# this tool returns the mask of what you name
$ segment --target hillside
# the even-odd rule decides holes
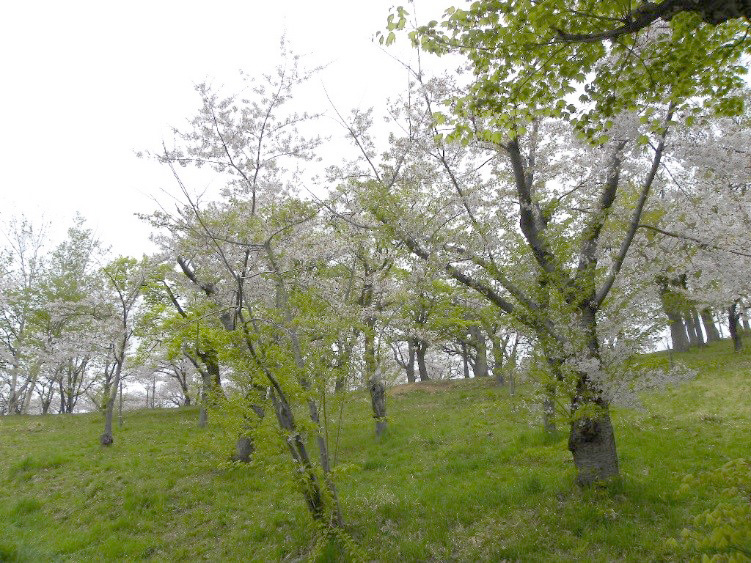
[[[692,543],[681,541],[681,529],[695,527],[694,516],[720,503],[719,490],[704,480],[680,492],[684,476],[718,468],[730,460],[751,456],[751,354],[732,354],[726,341],[710,348],[681,355],[676,359],[700,371],[696,380],[645,397],[646,410],[615,409],[614,416],[623,480],[604,489],[581,491],[572,485],[574,470],[564,434],[550,438],[537,429],[536,414],[523,407],[524,385],[513,399],[490,381],[462,381],[398,387],[389,391],[389,432],[380,443],[374,440],[367,395],[351,394],[341,409],[343,428],[337,440],[335,424],[330,422],[332,444],[337,442],[337,485],[349,531],[368,559],[383,561],[560,560],[682,560],[700,555]],[[97,445],[102,425],[101,414],[0,418],[0,560],[19,561],[150,559],[159,560],[275,560],[304,558],[312,548],[313,527],[299,495],[292,490],[284,457],[271,455],[272,462],[242,466],[225,462],[230,442],[214,424],[203,430],[196,427],[196,409],[128,412],[110,450]],[[654,355],[647,361],[666,364],[665,355]]]

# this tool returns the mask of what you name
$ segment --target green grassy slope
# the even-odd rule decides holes
[[[732,354],[726,341],[708,349],[684,354],[677,359],[700,371],[695,381],[646,397],[647,411],[616,409],[614,415],[623,480],[605,490],[580,491],[573,486],[574,470],[564,437],[546,437],[516,400],[487,380],[398,387],[389,396],[389,434],[380,443],[374,440],[367,396],[354,393],[345,406],[337,456],[342,472],[337,478],[343,511],[352,536],[372,560],[518,560],[684,560],[697,555],[689,545],[668,543],[693,523],[692,517],[718,503],[716,490],[700,486],[678,493],[684,475],[716,468],[731,459],[751,456],[751,354]],[[162,560],[272,560],[301,558],[312,549],[312,529],[300,497],[288,488],[284,464],[227,465],[205,444],[223,439],[216,429],[196,429],[197,411],[186,409],[130,412],[111,449],[97,445],[102,426],[101,415],[0,418],[0,560],[22,561],[147,559]],[[665,356],[655,355],[649,361],[666,362]]]

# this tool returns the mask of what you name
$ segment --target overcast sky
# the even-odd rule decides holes
[[[53,224],[53,237],[58,239],[78,210],[100,237],[118,253],[137,255],[150,250],[147,228],[132,214],[155,210],[153,198],[164,199],[159,189],[173,189],[171,177],[155,163],[136,158],[135,151],[158,148],[172,126],[181,126],[199,107],[193,85],[207,79],[216,84],[232,84],[241,69],[250,75],[272,69],[278,60],[280,38],[284,33],[293,51],[306,55],[311,64],[329,64],[316,80],[321,92],[324,86],[340,108],[377,106],[406,85],[407,73],[391,56],[410,57],[405,41],[385,53],[373,39],[375,32],[382,29],[394,0],[246,1],[215,0],[211,2],[162,0],[115,2],[69,0],[4,2],[0,11],[0,96],[4,115],[0,132],[0,222],[21,214],[38,221],[42,216]],[[437,17],[451,1],[434,0],[417,5],[420,21]]]

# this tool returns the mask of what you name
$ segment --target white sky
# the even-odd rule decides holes
[[[398,94],[406,83],[407,73],[389,56],[410,57],[406,41],[385,53],[373,39],[375,32],[383,29],[391,6],[399,0],[322,0],[318,2],[299,0],[216,0],[209,2],[164,0],[113,2],[98,0],[27,0],[1,3],[0,12],[0,105],[4,112],[0,134],[0,222],[23,213],[31,219],[52,221],[52,236],[58,241],[77,210],[113,252],[135,255],[150,251],[147,227],[132,214],[155,210],[154,197],[164,200],[159,188],[174,188],[169,172],[152,162],[136,158],[135,151],[159,148],[163,138],[169,139],[169,126],[181,126],[199,107],[193,85],[208,79],[215,84],[232,83],[241,69],[251,75],[272,69],[277,61],[282,33],[295,52],[308,55],[311,65],[331,63],[318,79],[341,109],[382,104],[386,96]],[[420,21],[438,17],[452,1],[432,0],[417,5]]]

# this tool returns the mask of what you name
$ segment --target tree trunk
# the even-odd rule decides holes
[[[426,362],[426,353],[428,348],[428,344],[424,340],[416,339],[415,343],[416,349],[416,356],[417,360],[419,377],[421,382],[430,380],[428,373]]]
[[[729,330],[732,341],[733,341],[734,351],[739,352],[742,348],[742,340],[738,329],[739,327],[739,315],[737,303],[733,303],[728,310],[728,316]]]
[[[461,352],[463,367],[463,375],[465,379],[470,379],[469,364],[469,356],[468,347],[465,341],[461,341],[461,346],[462,354]]]
[[[695,347],[700,347],[702,343],[699,339],[695,324],[694,323],[694,318],[689,309],[684,314],[684,321],[690,344],[690,346]]]
[[[492,337],[492,354],[494,362],[493,367],[493,374],[498,384],[503,385],[505,384],[504,367],[504,360],[505,362],[504,354],[505,342],[502,344],[501,338],[497,337]]]
[[[384,388],[378,370],[375,347],[374,329],[376,321],[374,317],[370,317],[366,321],[367,328],[364,333],[365,338],[364,349],[365,371],[365,381],[371,396],[371,402],[375,424],[376,437],[380,437],[386,428],[385,409],[385,397]]]
[[[7,406],[7,414],[18,414],[18,398],[17,394],[18,378],[20,367],[18,358],[14,356],[11,372],[10,384]]]
[[[407,340],[408,350],[408,360],[405,367],[408,383],[413,383],[416,381],[415,374],[415,357],[416,359],[415,347],[412,339]]]
[[[217,352],[212,347],[205,350],[196,349],[195,353],[200,360],[200,364],[193,356],[191,351],[184,354],[199,372],[201,376],[201,406],[199,412],[199,417],[198,426],[202,428],[206,426],[208,421],[208,409],[219,399],[225,398],[220,379],[220,367]]]
[[[114,439],[112,430],[114,411],[114,407],[120,386],[120,382],[122,365],[122,360],[118,358],[116,365],[114,377],[110,387],[105,407],[105,427],[104,432],[100,437],[100,444],[103,446],[108,446],[114,443]]]
[[[714,322],[711,311],[707,308],[701,310],[700,314],[704,327],[707,337],[707,343],[715,342],[720,340],[720,335]]]
[[[577,471],[576,483],[582,486],[587,486],[619,476],[619,470],[614,433],[607,403],[600,399],[591,399],[583,395],[575,397],[572,406],[572,418],[568,447],[572,454]],[[584,407],[595,407],[595,413],[581,416],[576,415]],[[587,377],[582,373],[580,380]]]
[[[232,456],[232,461],[247,463],[250,462],[252,454],[254,451],[254,444],[251,438],[247,434],[239,437],[236,443],[236,450],[235,455]]]
[[[744,307],[742,310],[742,316],[741,314],[743,328],[747,331],[751,330],[751,324],[749,320],[748,308]]]
[[[673,350],[677,352],[686,352],[689,348],[689,341],[687,331],[680,313],[679,300],[679,296],[668,288],[668,280],[661,278],[657,281],[660,287],[660,296],[663,310],[668,318],[670,327],[672,346]]]
[[[472,345],[476,352],[474,367],[474,377],[488,377],[487,349],[487,345],[485,336],[480,327],[476,325],[469,326],[469,332]]]
[[[699,342],[699,346],[702,347],[706,346],[706,341],[703,334],[702,329],[702,325],[699,314],[696,308],[692,307],[692,311],[691,312],[693,320],[693,324],[695,329],[697,338]]]
[[[686,328],[680,315],[676,313],[666,311],[666,315],[668,316],[673,350],[677,352],[686,352],[689,348],[689,341]]]
[[[23,414],[28,414],[31,398],[38,379],[40,368],[39,364],[35,362],[31,367],[31,378],[29,382],[28,388],[24,396],[20,411],[22,415]]]
[[[375,432],[377,438],[380,438],[387,428],[386,413],[386,404],[385,387],[379,372],[377,370],[375,374],[369,381],[369,388],[371,397],[372,407],[376,424]]]
[[[609,405],[587,372],[579,372],[570,410],[571,420],[568,447],[572,454],[577,471],[576,483],[582,486],[588,486],[619,476],[619,469],[615,438],[609,411]],[[602,369],[596,330],[596,309],[585,304],[581,306],[581,325],[587,340],[587,348],[585,352],[597,369]]]
[[[715,320],[720,336],[721,339],[724,339],[723,322],[723,314],[719,311],[715,313]]]

